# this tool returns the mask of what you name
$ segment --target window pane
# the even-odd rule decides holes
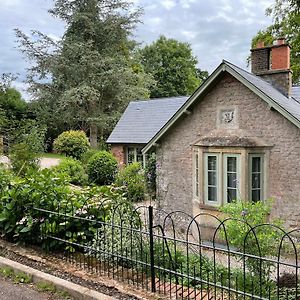
[[[227,201],[228,203],[232,202],[232,201],[237,199],[237,189],[227,189]]]
[[[227,171],[230,172],[236,172],[237,170],[237,158],[235,157],[228,157],[227,160]]]
[[[227,176],[227,187],[233,188],[237,188],[237,173],[228,173]]]
[[[136,148],[137,156],[137,162],[141,162],[142,164],[143,160],[143,156],[141,150],[141,148]]]
[[[252,160],[252,172],[261,172],[261,157],[253,157]]]
[[[226,172],[225,176],[226,180],[226,187],[225,187],[227,202],[229,203],[237,199],[238,191],[238,162],[239,156],[228,156],[230,155],[226,156]]]
[[[255,189],[260,188],[261,182],[260,177],[261,177],[260,173],[255,173],[253,174],[252,175],[252,188]]]
[[[208,170],[216,170],[217,166],[217,157],[215,156],[208,156]]]
[[[217,175],[215,171],[208,171],[208,185],[215,186],[217,185]]]
[[[215,187],[208,187],[208,201],[215,201],[216,203],[217,199],[217,188]]]
[[[135,148],[131,147],[128,147],[127,152],[127,163],[129,164],[133,162],[134,162],[134,158]]]
[[[205,201],[212,202],[218,202],[218,159],[217,155],[211,154],[207,154],[206,159],[205,183],[206,185],[205,189],[206,197]]]
[[[260,194],[261,194],[259,189],[255,190],[252,190],[252,201],[257,202],[255,201],[260,201],[261,199]]]
[[[250,169],[251,191],[250,195],[252,201],[257,201],[262,200],[263,195],[262,190],[263,192],[263,173],[262,175],[263,169],[263,158],[264,157],[255,155],[251,156],[251,171]]]

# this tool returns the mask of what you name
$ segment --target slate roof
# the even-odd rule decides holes
[[[168,121],[179,109],[186,101],[189,97],[172,97],[168,98],[163,98],[140,101],[136,101],[130,102],[128,106],[117,124],[106,142],[112,144],[114,143],[129,144],[147,144],[155,135]]]
[[[284,95],[269,83],[261,78],[238,67],[224,60],[224,63],[241,75],[246,80],[252,84],[256,87],[266,95],[271,98],[280,106],[291,115],[300,121],[300,91],[299,87],[294,87],[292,90],[292,95],[293,96],[289,98]]]
[[[216,69],[192,95],[186,102],[155,135],[143,149],[142,152],[145,153],[152,147],[154,143],[158,141],[168,130],[183,113],[186,110],[196,101],[198,100],[200,95],[212,84],[214,84],[214,80],[222,73],[226,71],[235,77],[265,100],[270,106],[275,108],[280,113],[300,128],[300,87],[293,87],[292,92],[292,96],[289,98],[284,95],[276,89],[269,83],[261,78],[240,68],[229,62],[224,60]]]
[[[292,88],[291,95],[299,104],[300,102],[300,86],[293,86]]]

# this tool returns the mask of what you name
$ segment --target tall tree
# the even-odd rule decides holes
[[[53,105],[53,109],[64,121],[70,128],[79,127],[89,132],[91,146],[97,147],[98,133],[102,140],[127,104],[129,100],[149,97],[148,85],[152,83],[150,79],[141,68],[136,68],[136,63],[133,59],[136,44],[130,38],[131,33],[138,21],[140,14],[140,10],[134,10],[131,2],[123,0],[57,0],[50,13],[66,22],[66,31],[60,43],[55,43],[48,37],[35,32],[40,37],[39,41],[32,41],[20,31],[17,32],[22,49],[28,57],[33,58],[36,64],[30,71],[29,80],[33,91],[38,98]],[[42,82],[49,77],[52,79],[47,82]]]
[[[291,46],[291,68],[293,72],[293,83],[300,83],[300,0],[275,0],[274,4],[266,10],[266,14],[272,16],[273,20],[273,24],[261,30],[253,37],[252,42],[252,47],[255,47],[258,41],[264,41],[266,45],[270,45],[278,38],[285,37],[287,41]]]
[[[156,84],[150,88],[151,94],[151,98],[176,96],[179,95],[190,95],[198,87],[202,80],[203,74],[206,78],[208,74],[196,68],[197,62],[196,56],[193,56],[191,46],[187,43],[180,42],[174,39],[168,39],[161,35],[159,39],[150,45],[144,47],[140,52],[140,58],[146,72],[151,74],[156,82]]]

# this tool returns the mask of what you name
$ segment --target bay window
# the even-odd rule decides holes
[[[264,199],[265,193],[264,194],[265,186],[264,179],[265,175],[264,160],[264,153],[253,153],[249,150],[241,149],[239,152],[236,148],[232,153],[229,148],[228,150],[221,149],[216,151],[212,150],[207,153],[206,148],[194,148],[194,173],[194,198],[201,203],[211,206],[218,206],[238,200],[243,200],[260,201]]]

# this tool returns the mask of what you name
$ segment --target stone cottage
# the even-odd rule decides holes
[[[292,87],[290,64],[290,47],[281,39],[275,45],[267,47],[260,43],[257,48],[251,50],[251,60],[252,74],[226,61],[222,62],[210,76],[189,98],[151,139],[142,150],[144,154],[155,149],[159,166],[158,172],[158,198],[160,206],[168,211],[181,210],[192,215],[203,213],[219,214],[219,207],[236,199],[244,201],[262,201],[268,198],[274,198],[272,217],[280,217],[291,227],[300,227],[300,87]],[[214,225],[206,223],[204,218],[204,225],[208,227]]]

